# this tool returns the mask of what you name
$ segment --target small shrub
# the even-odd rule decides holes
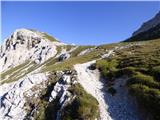
[[[96,99],[89,94],[85,92],[83,88],[78,84],[79,85],[75,85],[70,88],[70,91],[72,94],[77,96],[72,103],[71,103],[65,107],[62,113],[62,118],[60,119],[65,120],[76,120],[74,119],[81,120],[93,120],[99,117],[98,103]]]
[[[122,75],[132,76],[132,75],[136,74],[135,68],[133,67],[125,67],[127,68],[123,68],[119,70],[119,74]]]
[[[116,89],[112,87],[109,87],[107,91],[111,94],[112,94],[113,97],[116,93]]]
[[[47,102],[42,100],[39,104],[38,109],[38,110],[34,115],[34,119],[37,120],[45,120],[45,112],[47,104]]]
[[[160,83],[160,66],[158,66],[154,67],[151,71],[151,72],[157,81],[158,80]]]
[[[154,119],[155,120],[159,120],[160,118],[160,90],[152,88],[147,87],[149,86],[138,84],[134,84],[129,86],[129,90],[132,95],[136,96],[137,100],[138,100],[139,106],[143,107],[144,108],[150,113],[151,113]]]
[[[106,78],[111,78],[115,77],[115,73],[117,69],[116,70],[117,64],[118,66],[117,60],[113,59],[114,60],[99,60],[96,62],[96,66],[101,72],[102,76],[104,76]]]
[[[137,73],[136,75],[132,75],[134,76],[130,78],[127,82],[128,85],[134,84],[138,84],[147,85],[149,87],[156,88],[160,88],[160,84],[155,81],[154,81],[153,77],[146,75],[145,75],[141,73]]]

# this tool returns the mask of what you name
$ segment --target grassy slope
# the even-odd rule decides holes
[[[7,79],[4,79],[6,80],[0,83],[6,83],[15,81],[25,76],[25,75],[42,66],[42,68],[41,72],[55,71],[60,70],[72,69],[74,64],[83,63],[90,61],[94,59],[99,59],[105,52],[106,54],[106,50],[108,50],[112,49],[116,46],[123,46],[128,44],[127,42],[125,43],[120,43],[103,45],[99,46],[89,53],[85,54],[81,56],[77,56],[80,52],[88,48],[92,48],[96,46],[80,46],[73,51],[71,53],[71,58],[68,59],[62,62],[58,62],[58,60],[57,59],[53,57],[49,59],[43,63],[39,65],[37,65],[33,63],[26,62],[15,67],[10,69],[4,73],[1,74],[2,81],[6,76],[12,76]],[[62,49],[66,49],[68,51],[75,46],[70,45],[66,45],[64,46],[58,46],[57,49],[58,53],[57,54],[61,52]],[[28,65],[28,69],[25,71],[22,70],[27,67]]]
[[[18,80],[23,77],[27,74],[31,72],[32,72],[32,71],[37,69],[38,65],[37,65],[32,62],[27,61],[27,62],[24,63],[16,66],[6,71],[1,74],[1,81],[0,82],[1,84],[13,82]]]
[[[50,34],[44,33],[43,34],[44,36],[43,37],[51,41],[55,42],[59,42],[57,39],[52,36],[48,35]]]
[[[114,56],[110,59],[106,59],[97,61],[97,66],[101,71],[102,75],[110,80],[114,81],[115,78],[123,75],[127,75],[129,79],[127,84],[131,94],[135,96],[140,106],[141,107],[146,109],[148,113],[152,115],[151,119],[159,120],[160,118],[160,67],[160,39],[157,39],[157,40],[142,42],[142,45],[138,46],[132,46],[132,47],[117,51]]]
[[[71,69],[73,68],[73,65],[81,63],[84,63],[88,61],[95,60],[101,58],[101,54],[102,55],[106,53],[106,50],[108,50],[112,49],[117,46],[123,46],[128,44],[127,42],[125,43],[121,43],[102,45],[97,47],[92,51],[86,54],[79,56],[77,56],[80,52],[88,48],[92,48],[96,46],[80,46],[72,52],[71,53],[71,58],[68,59],[62,62],[57,62],[57,60],[56,59],[52,59],[49,63],[42,68],[42,72],[52,71],[56,71],[58,70],[58,71],[62,70]]]

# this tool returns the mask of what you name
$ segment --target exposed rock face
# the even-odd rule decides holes
[[[56,104],[59,104],[59,108],[57,112],[56,119],[59,120],[61,119],[61,112],[62,112],[64,107],[69,103],[73,101],[76,96],[73,96],[71,92],[68,90],[70,86],[77,83],[76,75],[75,72],[70,71],[66,71],[64,72],[63,72],[61,77],[57,82],[54,87],[53,92],[52,90],[51,95],[49,99],[49,102],[51,102],[58,98],[59,98],[59,102]]]
[[[146,31],[158,25],[159,23],[160,25],[160,10],[156,15],[155,17],[148,21],[143,24],[138,30],[134,32],[132,36],[138,35],[138,34]]]
[[[63,53],[65,54],[61,54],[58,59],[60,60],[58,61],[62,61],[67,59],[71,56],[70,55],[69,53]]]
[[[33,92],[34,91],[30,90],[32,87],[36,85],[41,83],[42,81],[46,81],[47,79],[47,74],[41,73],[37,74],[29,75],[15,82],[9,83],[10,84],[5,84],[1,85],[1,90],[0,94],[1,100],[0,117],[1,120],[20,120],[24,119],[24,118],[26,114],[25,107],[25,103],[26,103],[24,94],[29,94],[27,95],[32,96]]]
[[[1,71],[7,70],[7,69],[16,65],[18,65],[28,60],[33,61],[36,63],[42,63],[49,58],[54,56],[57,53],[56,48],[57,45],[63,45],[63,43],[57,42],[53,42],[44,37],[43,33],[38,32],[25,29],[18,29],[7,39],[6,39],[4,43],[1,47],[0,54],[0,65]]]
[[[68,51],[66,49],[62,49],[59,54],[56,55],[56,59],[57,57],[59,61],[62,61],[67,59],[71,57],[71,53],[79,46],[75,46]]]

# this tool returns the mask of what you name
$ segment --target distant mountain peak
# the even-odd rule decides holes
[[[125,41],[129,42],[138,41],[143,41],[156,39],[160,38],[160,11],[155,15],[156,16],[146,22],[142,24],[142,26],[137,30],[133,33],[131,37],[125,40]]]
[[[134,36],[135,36],[150,29],[158,25],[159,23],[160,25],[160,10],[153,18],[142,24],[142,26],[131,35]]]

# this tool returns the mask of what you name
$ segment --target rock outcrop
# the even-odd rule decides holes
[[[17,65],[21,64],[27,61],[32,61],[38,64],[41,63],[42,63],[51,57],[55,56],[57,52],[56,47],[56,46],[63,45],[65,45],[64,44],[57,41],[52,41],[45,37],[44,33],[41,33],[39,32],[26,29],[18,29],[7,39],[6,39],[4,43],[1,47],[0,54],[0,65],[1,71],[7,70],[8,68],[13,67]]]
[[[32,87],[46,81],[48,75],[43,73],[38,73],[40,74],[34,74],[28,75],[21,79],[15,82],[10,83],[1,85],[0,89],[1,89],[0,95],[1,99],[0,117],[1,120],[23,120],[25,117],[26,113],[25,106],[26,103],[25,94],[29,95],[27,96],[32,96],[34,92],[34,91],[31,90]]]

